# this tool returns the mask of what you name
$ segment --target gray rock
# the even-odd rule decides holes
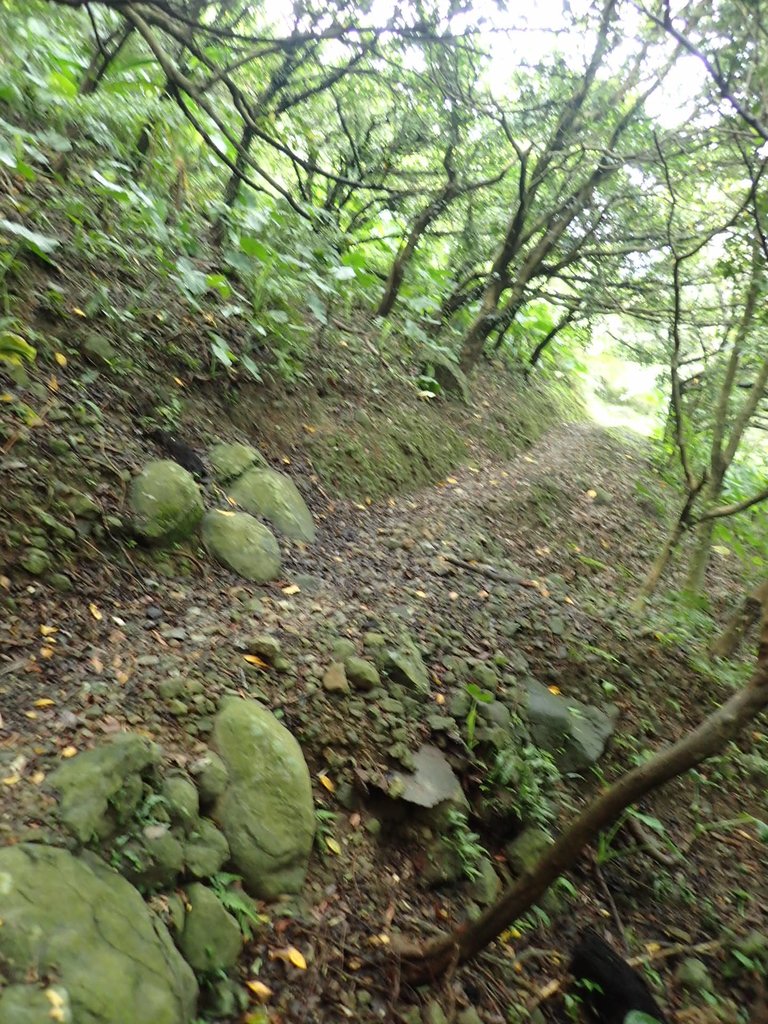
[[[184,860],[187,872],[194,878],[205,878],[213,875],[220,870],[229,858],[229,846],[225,837],[216,827],[213,822],[206,818],[202,818],[198,822],[184,844]]]
[[[535,866],[546,851],[552,846],[553,841],[547,832],[533,825],[520,833],[516,838],[506,845],[505,850],[508,865],[512,873],[519,877]]]
[[[315,820],[310,777],[301,749],[295,739],[266,708],[251,699],[229,698],[215,719],[212,741],[230,772],[228,787],[216,803],[214,817],[219,823],[229,843],[233,862],[243,877],[246,888],[255,896],[270,900],[284,893],[298,892],[303,884],[314,837]]]
[[[150,462],[133,481],[129,493],[133,529],[144,540],[154,543],[165,543],[186,538],[194,531],[203,515],[204,507],[201,492],[192,474],[175,462],[168,460]]]
[[[194,883],[186,888],[189,907],[179,941],[179,946],[186,960],[195,971],[206,973],[229,970],[237,962],[242,946],[242,936],[237,920],[226,911],[213,891],[200,883]]]
[[[469,896],[479,904],[484,906],[493,903],[501,890],[501,882],[494,868],[493,863],[488,857],[483,856],[476,862],[477,876],[468,885]]]
[[[536,745],[550,752],[562,772],[578,772],[593,765],[603,754],[607,741],[614,732],[617,715],[616,706],[610,705],[607,713],[598,708],[553,694],[546,687],[534,680],[528,680],[526,713],[532,737]]]
[[[350,689],[344,666],[341,662],[333,662],[326,671],[323,676],[323,688],[330,693],[349,693]]]
[[[205,546],[216,559],[246,579],[256,582],[265,582],[277,578],[280,568],[280,551],[276,540],[270,530],[247,513],[216,509],[208,512],[202,520],[202,535]]]
[[[345,662],[346,675],[355,689],[366,692],[373,689],[381,683],[379,673],[374,664],[354,655],[347,658]]]
[[[245,646],[248,653],[259,656],[271,662],[280,655],[282,649],[279,639],[269,634],[259,634],[247,639]]]
[[[415,645],[407,644],[399,648],[388,649],[384,654],[383,661],[385,670],[392,680],[422,694],[428,694],[430,690],[428,674],[420,653]]]
[[[104,744],[91,750],[79,754],[56,770],[49,778],[49,785],[60,792],[61,798],[59,812],[63,822],[72,834],[82,843],[110,837],[119,825],[128,821],[140,803],[143,789],[142,774],[160,761],[161,749],[144,737],[123,732]]]
[[[447,394],[457,397],[465,404],[470,404],[471,394],[468,381],[465,375],[458,365],[439,353],[435,353],[430,350],[424,357],[424,371],[438,381],[441,387]]]
[[[86,359],[94,365],[103,368],[109,368],[118,355],[117,351],[107,338],[102,335],[94,333],[89,333],[81,343],[81,348]]]
[[[0,884],[3,924],[0,930],[0,952],[5,978],[10,984],[0,999],[0,1023],[21,1024],[26,1018],[15,1010],[33,1009],[39,1000],[37,985],[26,984],[27,978],[51,975],[67,994],[74,1022],[87,1024],[190,1024],[195,1015],[197,984],[192,971],[175,948],[165,927],[148,909],[138,892],[121,876],[92,854],[76,857],[64,849],[40,845],[22,844],[0,849]],[[50,1000],[45,1017],[27,1017],[29,1024],[53,1020]],[[26,1001],[22,989],[29,991]]]
[[[459,781],[441,750],[431,745],[423,745],[413,757],[414,767],[412,772],[394,772],[389,785],[389,795],[420,807],[430,809],[442,806],[464,809],[468,804]]]
[[[219,483],[224,484],[236,479],[249,469],[255,466],[267,466],[266,460],[257,449],[249,445],[238,443],[221,443],[216,445],[210,450],[209,459],[215,480]]]
[[[249,514],[267,519],[277,531],[290,538],[307,542],[313,542],[316,536],[312,517],[297,487],[287,475],[270,468],[256,468],[248,470],[227,488],[229,496]]]

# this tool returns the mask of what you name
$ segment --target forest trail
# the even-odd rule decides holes
[[[368,950],[390,928],[418,936],[463,919],[467,882],[436,891],[425,887],[424,826],[381,830],[379,786],[425,742],[442,747],[470,793],[478,788],[478,762],[465,745],[463,714],[450,711],[465,689],[456,665],[498,666],[501,696],[517,678],[538,680],[554,692],[595,705],[617,702],[620,740],[603,764],[606,774],[624,767],[639,750],[673,738],[700,716],[701,692],[677,646],[665,651],[615,617],[620,594],[632,589],[664,527],[650,522],[642,484],[649,471],[641,440],[580,423],[556,427],[504,465],[475,451],[453,475],[415,493],[371,504],[332,499],[319,485],[307,495],[318,526],[318,542],[286,550],[281,580],[262,588],[239,581],[213,564],[192,560],[192,573],[169,578],[153,573],[151,561],[129,551],[121,564],[83,563],[76,597],[31,583],[1,627],[5,655],[0,671],[4,724],[0,752],[16,801],[3,806],[0,826],[4,840],[56,838],[45,777],[62,761],[128,728],[158,741],[172,765],[183,770],[205,751],[213,714],[221,697],[231,693],[264,699],[297,737],[309,766],[322,827],[304,895],[289,921],[276,916],[256,938],[251,957],[290,941],[310,958],[310,969],[287,984],[280,961],[262,963],[260,976],[278,993],[283,1020],[328,1024],[355,1014],[359,1021],[399,1020],[389,985],[376,972],[347,967],[348,953]],[[429,674],[429,691],[405,706],[391,692],[334,690],[327,681],[339,644],[368,653],[371,634],[419,645]],[[648,941],[702,937],[700,910],[689,901],[671,914],[656,912],[658,863],[638,869],[638,855],[603,868],[602,885],[614,888],[620,911]],[[557,897],[530,936],[537,946],[551,944],[551,955],[522,972],[516,966],[506,984],[529,994],[557,974],[555,956],[573,945],[578,928],[595,917],[604,928],[611,905],[588,871],[575,873],[577,916]],[[728,917],[729,894],[739,882],[741,867],[721,855],[716,840],[698,847],[699,863],[688,871]],[[457,982],[460,1004],[480,1006],[492,1022],[501,992],[481,966],[465,968]],[[679,807],[691,805],[689,782],[677,781],[653,809],[679,841],[695,833]],[[748,811],[751,796],[745,791],[711,797],[724,819]],[[481,842],[504,874],[506,834],[479,825]],[[560,787],[561,806],[577,807],[593,783],[580,775]],[[759,892],[741,907],[746,923],[765,927]],[[689,688],[677,691],[680,702],[659,712],[670,678],[685,679]],[[520,584],[491,577],[482,566],[521,579]],[[264,637],[276,641],[280,656],[265,651]]]

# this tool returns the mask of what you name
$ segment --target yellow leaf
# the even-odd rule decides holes
[[[40,785],[44,781],[46,776],[43,771],[37,771],[31,776],[31,780],[34,785]]]
[[[260,668],[269,668],[268,663],[263,660],[259,657],[255,655],[244,655],[244,660],[249,663]]]
[[[85,318],[87,315],[81,308],[77,307],[72,307],[72,313],[80,317]]]
[[[185,385],[183,381],[179,378],[174,376],[173,380],[177,385],[178,386],[182,388],[186,386]]]
[[[282,593],[287,596],[292,596],[300,592],[300,587],[295,584],[286,587],[282,589]]]
[[[47,637],[58,632],[58,628],[46,625],[40,625],[39,629],[42,636]]]
[[[451,477],[447,477],[445,481],[449,484],[457,484],[458,482],[457,478]]]
[[[32,710],[28,711],[25,711],[24,714],[28,719],[33,720],[37,719],[38,716],[36,711],[30,711]]]
[[[49,659],[53,657],[54,653],[54,649],[51,647],[44,647],[40,649],[40,656],[45,659]]]
[[[337,840],[332,837],[326,837],[325,842],[328,849],[332,852],[337,855],[341,854],[342,850],[341,846]]]
[[[284,456],[281,458],[281,462],[286,465],[290,465],[291,464],[291,460],[288,456]]]
[[[34,702],[34,706],[38,708],[43,708],[51,706],[55,704],[54,700],[50,698],[40,698]]]
[[[320,774],[318,777],[321,785],[329,792],[332,793],[335,791],[335,784],[328,776],[324,774]]]
[[[103,619],[103,615],[95,603],[91,602],[88,607],[91,615],[96,621],[100,621]]]
[[[11,403],[15,401],[14,397],[10,392],[5,392],[0,396],[0,400],[4,403]]]
[[[236,515],[236,513],[232,511],[217,509],[218,514],[227,517],[232,517]]]
[[[597,491],[593,489],[591,489],[586,492],[587,497],[594,499],[597,495]]]
[[[300,970],[307,970],[307,964],[304,956],[296,947],[289,947],[287,950],[287,957],[290,962]]]
[[[552,685],[547,687],[549,691],[555,695],[560,695],[561,691],[559,687],[555,685]]]
[[[58,1022],[62,1024],[71,1018],[68,1012],[67,1002],[56,990],[49,988],[44,992],[51,1005],[51,1008],[48,1015],[51,1020]]]
[[[57,364],[62,368],[67,366],[67,357],[63,353],[59,352],[55,352],[54,357]]]
[[[316,433],[317,429],[314,425],[306,424],[306,423],[302,426],[304,426],[305,431],[311,434],[312,434]]]
[[[435,702],[439,705],[445,705],[445,696],[439,693],[434,696]]]
[[[59,384],[57,379],[55,375],[51,375],[48,380],[47,384],[50,390],[54,392],[59,392]]]
[[[16,785],[21,781],[21,777],[17,774],[12,774],[1,779],[3,785],[8,786],[12,786]]]
[[[75,746],[70,745],[62,749],[61,753],[61,757],[68,759],[74,757],[78,752]]]
[[[269,986],[258,980],[255,979],[246,981],[246,986],[260,1001],[265,1002],[270,999],[273,993]]]

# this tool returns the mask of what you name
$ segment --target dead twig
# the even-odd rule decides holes
[[[446,561],[453,565],[498,581],[537,590],[539,585],[536,581],[517,576],[511,573],[485,563],[470,562],[442,552],[441,557]]]

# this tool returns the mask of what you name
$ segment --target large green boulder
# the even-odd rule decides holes
[[[109,838],[121,824],[129,821],[141,802],[144,786],[143,775],[159,762],[161,755],[160,748],[146,738],[132,733],[122,733],[96,748],[81,753],[61,766],[49,777],[48,782],[60,794],[59,815],[69,831],[82,843]]]
[[[276,539],[269,529],[247,513],[216,509],[207,513],[202,522],[202,537],[206,548],[217,560],[246,579],[256,582],[266,582],[278,577],[280,568],[280,552]]]
[[[215,480],[219,483],[225,484],[240,477],[247,470],[255,466],[267,466],[266,460],[256,448],[246,444],[236,442],[232,443],[219,443],[212,448],[209,453],[209,461],[212,467]]]
[[[212,744],[217,749],[229,772],[228,787],[217,801],[214,814],[229,843],[232,861],[240,873],[249,892],[260,898],[273,899],[284,893],[298,893],[304,881],[314,836],[315,820],[309,772],[298,742],[269,710],[252,699],[229,698],[215,719]]]
[[[204,507],[201,492],[192,474],[175,462],[168,460],[150,462],[132,482],[129,497],[134,531],[144,540],[154,543],[161,543],[184,539],[192,533],[203,515]]]
[[[227,912],[213,891],[200,883],[195,883],[186,887],[187,909],[183,930],[179,940],[179,946],[187,962],[197,971],[207,973],[229,970],[236,963],[242,947],[242,935],[238,924],[234,917]]]
[[[8,986],[0,997],[0,1024],[36,1024],[67,1017],[53,1015],[54,1004],[63,1012],[71,1006],[71,1020],[77,1024],[189,1024],[194,1018],[198,988],[193,972],[175,948],[164,925],[150,912],[136,889],[92,853],[77,857],[63,849],[40,845],[24,844],[0,849],[0,903],[3,921],[0,930],[0,960]],[[43,992],[28,979],[48,975],[57,979],[54,989]],[[47,1014],[33,1015],[35,1010],[47,1008]]]
[[[315,530],[311,514],[295,484],[288,476],[270,468],[255,467],[247,471],[228,487],[228,494],[245,511],[268,520],[277,531],[292,539],[310,542],[315,540]]]
[[[414,643],[408,640],[399,648],[387,649],[383,655],[383,666],[386,673],[393,681],[426,696],[430,691],[430,685],[428,673],[420,652]]]

